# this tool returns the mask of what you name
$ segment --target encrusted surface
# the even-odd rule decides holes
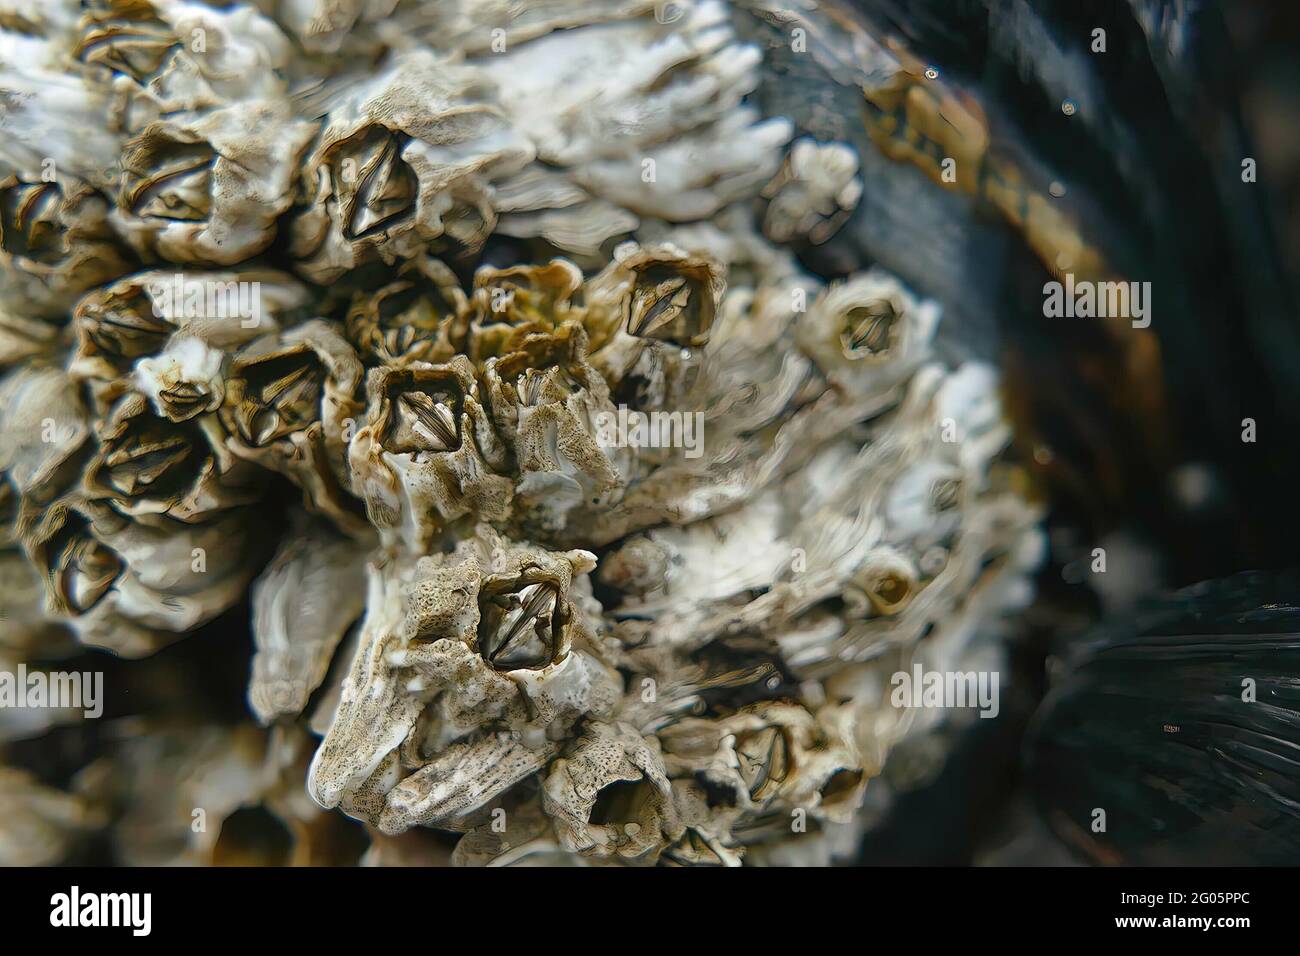
[[[109,824],[123,860],[148,863],[242,861],[236,841],[187,828],[193,808],[222,819],[257,806],[293,833],[293,861],[330,862],[328,823],[341,812],[366,823],[370,862],[573,862],[704,865],[830,860],[853,840],[862,800],[892,746],[940,717],[890,705],[891,673],[998,666],[998,618],[1026,603],[1038,553],[1037,510],[1024,497],[990,367],[947,364],[931,348],[942,309],[879,268],[827,282],[803,271],[784,243],[831,241],[863,191],[853,148],[806,138],[748,103],[763,51],[738,41],[727,3],[605,2],[291,4],[279,15],[164,0],[46,4],[30,29],[0,29],[0,90],[43,92],[0,107],[18,142],[0,141],[0,346],[5,595],[0,651],[7,662],[54,660],[83,644],[143,658],[225,614],[222,639],[254,646],[247,719],[233,729],[193,712],[115,724],[104,754],[64,793],[0,766],[0,805],[18,807],[20,830],[0,823],[0,862],[55,862],[86,831]],[[459,837],[429,843],[429,827]]]

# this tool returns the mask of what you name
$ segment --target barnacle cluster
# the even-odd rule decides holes
[[[505,4],[482,0],[206,5],[178,0],[6,1],[0,19],[0,452],[4,597],[0,663],[46,665],[87,646],[144,659],[247,600],[254,648],[246,724],[231,728],[154,713],[104,734],[107,756],[65,792],[16,769],[0,769],[0,801],[37,822],[18,830],[0,813],[0,859],[54,861],[85,831],[107,826],[128,862],[219,862],[243,858],[212,836],[242,808],[263,807],[295,835],[291,860],[328,860],[322,820],[341,812],[366,824],[369,862],[729,864],[832,860],[861,829],[860,805],[893,746],[938,718],[890,705],[889,676],[900,669],[997,667],[997,618],[1025,602],[1038,551],[1037,514],[1010,462],[992,369],[939,356],[932,344],[941,309],[878,268],[828,283],[802,270],[789,244],[826,241],[850,214],[862,189],[852,148],[810,140],[749,104],[762,52],[737,38],[728,4],[558,0]],[[31,736],[70,716],[53,712],[0,737]],[[204,831],[190,826],[196,808],[217,816]]]

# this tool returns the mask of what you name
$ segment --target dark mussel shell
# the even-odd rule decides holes
[[[1146,605],[1131,619],[1103,625],[1045,699],[1026,740],[1027,767],[1041,813],[1057,835],[1079,853],[1098,863],[1148,865],[1279,865],[1300,863],[1300,569],[1281,572],[1251,572],[1200,584]],[[1104,811],[1104,830],[1098,827],[1098,811]]]

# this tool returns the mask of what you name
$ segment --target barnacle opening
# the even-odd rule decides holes
[[[565,617],[562,597],[557,586],[547,581],[499,586],[487,586],[479,594],[480,619],[477,634],[478,653],[496,670],[541,669],[552,663],[560,649]]]
[[[148,4],[117,3],[102,11],[91,10],[83,21],[83,34],[74,52],[77,59],[85,63],[101,66],[130,77],[141,84],[160,69],[177,41],[171,29],[161,21],[151,15],[152,9]]]
[[[516,350],[502,357],[495,367],[501,381],[513,386],[513,402],[524,407],[532,407],[551,402],[562,401],[583,391],[586,385],[581,358],[586,343],[581,327],[570,322],[551,334],[534,334],[526,337]]]
[[[141,287],[131,284],[119,289],[111,289],[86,298],[76,310],[76,320],[83,343],[93,345],[97,350],[110,357],[131,360],[156,353],[161,350],[174,327],[157,314],[153,302]]]
[[[738,769],[752,800],[762,802],[774,795],[789,775],[792,761],[790,743],[783,728],[775,726],[769,726],[759,730],[738,734],[735,747],[739,765]]]
[[[400,156],[409,137],[394,132],[381,125],[372,124],[332,147],[330,159],[335,191],[340,197],[345,237],[352,241],[383,231],[393,221],[412,208],[419,191],[419,181],[413,170]]]
[[[406,325],[412,322],[420,323],[423,311],[416,308],[425,302],[427,295],[426,290],[413,281],[402,280],[393,283],[375,293],[369,299],[369,308],[382,325]]]
[[[845,356],[851,359],[878,358],[885,356],[895,349],[901,330],[901,311],[892,300],[881,298],[851,309],[843,315],[840,341]]]
[[[383,448],[393,453],[445,452],[454,451],[461,447],[464,395],[460,385],[453,376],[422,376],[409,371],[391,376],[388,384],[387,397],[390,403],[389,419],[382,437]]]
[[[638,831],[646,808],[659,798],[659,792],[650,781],[644,778],[632,781],[622,780],[614,781],[599,789],[587,820],[592,825],[608,827],[634,836]]]
[[[348,316],[349,329],[353,331],[353,339],[359,346],[368,347],[383,357],[392,358],[407,352],[419,340],[428,338],[444,315],[429,300],[424,291],[416,283],[401,281],[382,289],[367,301],[363,298]]]
[[[209,215],[211,204],[211,175],[216,153],[209,144],[184,142],[157,135],[141,151],[147,173],[135,175],[135,183],[124,177],[124,205],[137,216],[180,221],[202,221]]]
[[[707,276],[696,275],[672,265],[653,265],[640,270],[628,304],[627,332],[634,336],[665,341],[682,346],[698,345],[707,335],[712,324],[714,311],[710,292],[707,288]]]
[[[94,537],[84,516],[75,512],[66,512],[61,525],[48,540],[36,544],[32,549],[34,559],[44,567],[47,590],[52,602],[58,609],[77,615],[85,613],[94,607],[110,589],[125,568],[120,557]]]
[[[820,789],[822,805],[833,806],[846,800],[853,799],[864,778],[865,774],[860,770],[844,768],[836,771]]]
[[[462,348],[468,320],[465,297],[454,274],[440,261],[426,255],[404,263],[394,278],[375,291],[365,290],[354,293],[345,320],[346,335],[362,354],[386,363],[403,358],[442,362]]]
[[[548,330],[556,326],[573,307],[573,300],[581,294],[582,272],[570,263],[558,259],[544,265],[528,265],[503,268],[482,267],[475,273],[474,284],[480,323],[490,316],[517,326],[527,325],[539,330]]]
[[[202,384],[186,381],[179,381],[173,385],[162,388],[159,392],[159,396],[175,413],[178,420],[185,420],[201,412],[211,400],[211,391]]]
[[[53,183],[19,183],[0,189],[0,248],[10,256],[21,257],[47,265],[57,264],[67,252],[66,231],[58,222],[57,207],[61,199],[61,190]]]
[[[958,507],[960,503],[962,487],[962,482],[960,478],[944,478],[934,482],[931,488],[931,504],[935,512],[945,512],[950,511]]]
[[[196,426],[174,422],[147,413],[131,416],[121,423],[119,431],[106,441],[92,470],[96,483],[122,499],[146,496],[156,500],[170,499],[185,494],[197,477],[209,450],[206,439]]]
[[[906,575],[893,571],[886,571],[873,577],[868,583],[866,590],[869,601],[876,612],[883,615],[890,615],[896,613],[910,601],[912,594],[912,582]]]
[[[299,349],[263,358],[245,365],[241,371],[246,384],[243,399],[235,410],[234,420],[243,440],[252,446],[263,446],[306,427],[319,418],[325,370],[316,355],[310,349]]]

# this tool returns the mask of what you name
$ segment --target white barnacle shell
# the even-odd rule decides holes
[[[292,203],[291,188],[300,158],[314,133],[314,125],[293,117],[283,99],[242,100],[204,113],[171,115],[148,124],[122,150],[120,187],[111,221],[141,257],[154,262],[161,259],[184,264],[222,266],[241,262],[264,250],[276,236],[278,218]]]
[[[578,323],[568,323],[552,334],[529,335],[514,352],[486,361],[483,379],[495,426],[512,452],[518,475],[515,495],[527,532],[552,534],[565,527],[573,510],[606,508],[616,503],[626,482],[617,449],[602,441],[601,424],[610,422],[616,413],[605,381],[586,359],[586,334]]]
[[[422,558],[414,567],[371,569],[371,597],[379,587],[395,595],[402,617],[367,615],[357,653],[332,724],[313,763],[310,786],[317,801],[375,821],[385,833],[466,816],[526,776],[538,771],[557,753],[567,729],[585,712],[607,712],[618,698],[622,681],[590,652],[591,633],[568,596],[574,576],[594,567],[594,557],[584,552],[555,553],[511,543],[480,526],[479,535],[445,558]]]
[[[164,353],[173,337],[196,339],[213,351],[232,351],[287,324],[287,320],[301,316],[308,302],[308,290],[290,275],[262,268],[243,268],[227,271],[185,270],[150,270],[136,273],[88,293],[77,304],[73,319],[78,344],[68,367],[74,376],[90,381],[112,397],[120,388],[119,380],[130,377],[138,361]]]
[[[826,378],[862,400],[869,400],[905,381],[928,355],[931,339],[940,317],[937,303],[917,299],[895,278],[879,270],[873,270],[824,290],[800,317],[796,333],[796,344],[817,363]]]
[[[0,179],[13,175],[25,183],[58,183],[70,188],[78,183],[103,192],[115,187],[120,171],[119,160],[123,134],[103,121],[111,100],[105,91],[93,88],[82,75],[64,71],[66,52],[58,38],[48,40],[0,29],[0,83],[6,95],[1,115],[6,135],[0,143]]]
[[[439,640],[411,654],[409,659],[416,671],[446,689],[435,699],[426,714],[427,727],[421,738],[421,753],[411,755],[417,767],[387,792],[378,825],[385,832],[399,832],[413,825],[436,825],[456,828],[523,779],[545,768],[561,749],[576,720],[587,714],[607,714],[622,693],[621,681],[613,671],[587,651],[573,648],[567,635],[559,637],[560,657],[541,666],[526,659],[508,661],[501,654],[488,661],[483,648],[475,649],[455,640]]]
[[[496,0],[444,3],[433,0],[417,0],[402,5],[398,12],[398,20],[432,47],[448,52],[463,51],[470,55],[482,55],[492,50],[494,38],[508,49],[555,32],[580,29],[591,25],[645,16],[654,9],[654,0],[544,0],[540,2],[513,3]],[[493,29],[501,32],[494,37]]]
[[[997,391],[999,384],[996,370],[986,363],[966,362],[945,378],[935,393],[932,404],[932,420],[942,430],[949,422],[954,426],[958,458],[963,467],[977,474],[982,474],[996,455],[1011,439],[1010,426],[1003,415]]]
[[[153,0],[158,15],[169,27],[178,40],[166,73],[149,81],[147,85],[172,108],[192,109],[195,105],[177,103],[177,95],[200,79],[220,100],[261,99],[284,93],[286,85],[284,71],[289,67],[292,47],[277,23],[250,5],[236,5],[223,9],[184,0]],[[191,70],[186,59],[195,65]]]
[[[4,279],[0,299],[0,362],[7,363],[53,349],[52,323],[61,320],[80,294],[111,280],[129,270],[128,258],[108,225],[109,203],[101,193],[76,180],[48,181],[42,178],[0,174],[0,274]]]
[[[702,349],[708,344],[726,289],[725,269],[707,252],[688,250],[671,242],[640,244],[627,241],[614,249],[614,261],[585,284],[584,292],[588,307],[584,322],[592,341],[592,363],[610,384],[610,390],[637,412],[659,409],[683,410],[693,398],[688,394],[700,372]]]
[[[502,100],[516,125],[535,143],[545,171],[531,170],[504,185],[501,231],[510,235],[541,236],[571,252],[592,256],[608,238],[626,234],[645,216],[679,222],[707,219],[729,204],[756,194],[780,165],[780,148],[793,131],[785,119],[760,121],[757,112],[740,101],[757,86],[758,49],[737,42],[724,5],[715,1],[680,6],[681,15],[668,24],[656,19],[657,5],[649,3],[523,12],[506,29],[507,49],[474,59],[500,84]],[[467,43],[469,50],[491,35],[486,30]]]
[[[987,484],[989,466],[1010,440],[1010,430],[1001,415],[996,376],[988,365],[967,363],[948,373],[933,365],[919,370],[899,411],[900,424],[915,430],[914,454],[909,457],[906,468],[889,487],[883,503],[890,541],[911,540],[922,549],[942,542],[947,534],[969,515],[975,497]]]
[[[414,360],[370,370],[367,376],[368,413],[347,449],[354,486],[365,502],[369,519],[386,541],[398,542],[415,554],[423,553],[447,523],[471,514],[499,520],[509,513],[513,482],[498,471],[506,468],[506,452],[480,402],[479,387],[470,361],[460,354],[441,366]]]
[[[248,516],[235,509],[197,525],[154,514],[131,521],[104,504],[69,496],[52,504],[23,536],[24,549],[45,580],[49,613],[70,618],[67,623],[84,645],[108,648],[127,658],[148,655],[216,616],[240,600],[254,572],[258,545],[256,531],[248,526]]]
[[[135,386],[149,398],[158,414],[178,422],[218,408],[224,397],[224,381],[222,375],[224,354],[195,337],[177,336],[171,340],[163,352],[156,356],[143,358],[137,362],[133,378]]]
[[[195,523],[218,511],[252,502],[257,496],[260,476],[246,463],[227,452],[215,415],[178,421],[155,414],[145,396],[138,392],[127,392],[95,426],[98,449],[86,465],[81,488],[87,500],[111,502],[119,513],[133,516],[164,515],[180,521]]]
[[[595,515],[585,530],[588,539],[602,544],[658,523],[690,524],[758,497],[765,487],[808,460],[818,449],[868,413],[861,403],[845,403],[817,377],[812,361],[788,345],[789,327],[796,315],[787,283],[794,280],[783,277],[779,284],[754,291],[743,287],[727,292],[714,328],[719,334],[700,349],[680,351],[647,340],[621,381],[618,396],[638,409],[667,409],[690,417],[698,438],[691,453],[637,450],[640,470],[618,508]],[[619,337],[593,358],[609,378],[625,365]],[[756,431],[772,436],[770,441],[753,442]]]
[[[552,818],[561,845],[571,852],[595,856],[608,856],[644,863],[654,863],[666,847],[684,833],[672,800],[672,794],[654,736],[647,739],[625,723],[588,722],[572,749],[552,765],[543,787],[543,803]]]
[[[851,586],[845,592],[850,612],[865,616],[869,614],[888,616],[897,614],[908,605],[918,592],[920,574],[913,559],[905,552],[886,546],[881,546],[870,551],[854,573]]]
[[[815,819],[847,820],[858,807],[867,783],[851,741],[805,708],[785,701],[751,705],[720,721],[686,720],[660,733],[665,746],[665,763],[671,776],[699,777],[732,795],[714,812],[726,844],[743,835],[744,842],[753,842],[755,825],[776,837],[789,832],[789,811],[799,807]]]
[[[770,199],[763,221],[763,233],[774,242],[788,242],[800,237],[817,244],[825,242],[840,228],[857,205],[863,188],[857,175],[859,160],[853,149],[842,143],[820,143],[808,137],[794,143],[780,172],[764,189],[763,195]]]
[[[365,536],[367,532],[350,491],[351,480],[346,465],[348,441],[361,416],[362,365],[350,343],[330,323],[315,319],[289,329],[263,336],[240,349],[229,362],[225,401],[217,414],[225,432],[225,447],[236,457],[283,473],[303,489],[304,505],[310,511],[328,516],[343,530]]]
[[[13,370],[0,381],[0,432],[5,437],[0,446],[0,471],[7,473],[11,488],[34,505],[48,503],[63,489],[75,482],[78,463],[74,458],[90,436],[91,424],[89,413],[74,381],[61,369],[34,365]]]
[[[53,503],[39,518],[23,529],[22,542],[28,557],[44,581],[46,611],[53,615],[82,614],[91,609],[119,579],[123,566],[120,556],[93,535],[87,518],[71,501],[60,500]]]
[[[254,656],[248,696],[253,712],[264,725],[280,717],[297,715],[305,708],[309,695],[322,683],[335,651],[350,627],[363,613],[366,593],[363,554],[356,542],[340,536],[319,522],[297,521],[294,535],[286,540],[252,588]]]
[[[402,832],[417,824],[443,823],[450,824],[490,801],[515,784],[546,766],[559,750],[560,744],[554,740],[531,746],[514,731],[488,731],[471,739],[450,744],[428,763],[393,787],[386,795],[384,809],[377,822],[381,831],[388,834]]]
[[[666,341],[681,347],[701,347],[707,342],[725,286],[724,273],[719,264],[708,255],[692,254],[668,242],[644,248],[628,242],[615,249],[615,258],[623,270],[630,274],[631,284],[624,306],[623,331],[636,338]]]
[[[432,241],[457,249],[477,250],[492,229],[496,218],[491,203],[491,181],[519,169],[534,157],[532,144],[512,127],[498,105],[491,81],[476,67],[439,59],[425,50],[398,55],[387,70],[369,82],[343,90],[335,102],[326,104],[326,123],[306,164],[307,208],[293,221],[291,251],[303,276],[326,284],[353,267],[374,259],[390,263],[427,251]]]
[[[185,0],[150,0],[146,2],[112,0],[84,11],[72,55],[84,66],[90,82],[105,91],[113,105],[114,124],[134,132],[165,114],[212,109],[237,100],[281,97],[285,90],[284,72],[289,65],[289,42],[274,22],[247,4],[221,10]]]
[[[406,609],[402,592],[415,570],[389,564],[382,567],[371,566],[367,573],[366,612],[355,653],[343,682],[340,697],[325,737],[312,760],[307,780],[310,794],[324,808],[353,805],[366,800],[363,792],[373,780],[386,783],[385,791],[397,782],[395,752],[410,733],[424,705],[422,695],[408,693],[398,662],[405,643],[400,633]],[[437,592],[443,601],[427,610],[429,614],[452,624],[469,614],[469,596],[454,587],[455,570],[431,575],[442,578],[448,586]],[[382,809],[383,791],[379,792],[375,813]]]

